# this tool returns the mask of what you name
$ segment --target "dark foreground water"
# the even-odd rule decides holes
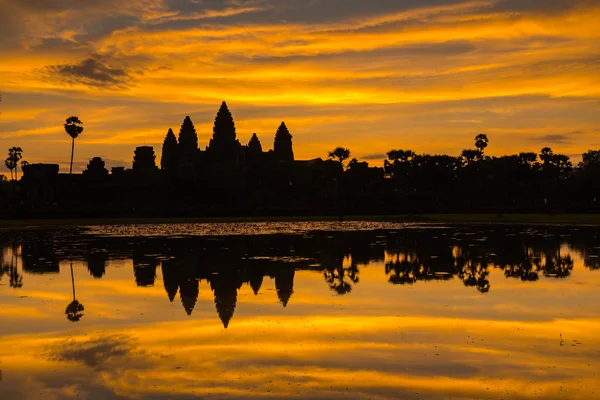
[[[600,399],[600,228],[458,227],[362,223],[246,224],[111,226],[42,232],[0,233],[0,399],[163,399],[228,398],[469,399]]]

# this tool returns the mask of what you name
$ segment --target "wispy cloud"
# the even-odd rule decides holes
[[[82,157],[91,159],[97,146],[114,145],[114,159],[129,159],[135,143],[160,143],[169,127],[178,127],[184,115],[192,114],[202,141],[210,136],[212,119],[223,98],[231,104],[243,140],[256,131],[261,138],[272,138],[274,120],[290,122],[298,157],[313,158],[340,144],[351,148],[354,153],[381,156],[392,147],[402,146],[416,151],[457,153],[470,144],[475,133],[484,132],[491,136],[490,154],[536,149],[542,142],[559,145],[571,153],[587,150],[585,144],[598,136],[600,96],[598,34],[596,26],[600,8],[597,2],[582,0],[418,0],[369,2],[362,0],[230,0],[198,1],[182,0],[82,1],[4,0],[0,23],[0,43],[8,60],[0,67],[4,96],[0,121],[0,146],[17,143],[37,157],[53,157],[62,151],[63,132],[59,128],[67,115],[79,115],[87,127],[80,141]],[[97,117],[98,110],[112,110]],[[39,145],[42,135],[46,145]]]

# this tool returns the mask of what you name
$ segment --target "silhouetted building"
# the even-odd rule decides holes
[[[282,122],[276,133],[274,141],[274,151],[276,159],[280,161],[294,161],[294,155],[292,141],[292,136],[289,131],[285,123],[286,122]]]
[[[241,146],[236,137],[236,130],[234,121],[231,113],[224,100],[215,118],[213,129],[213,135],[207,148],[208,153],[211,157],[211,161],[215,162],[224,163],[239,162],[241,155]]]
[[[162,146],[161,165],[161,169],[166,172],[173,173],[176,171],[177,167],[178,142],[172,129],[169,129]]]
[[[55,164],[30,164],[23,167],[23,177],[21,183],[22,196],[27,204],[38,209],[43,210],[53,206],[58,201],[58,186],[57,188],[58,179],[59,165]]]
[[[155,161],[156,157],[152,146],[141,146],[136,148],[134,155],[133,164],[133,171],[138,174],[148,177],[152,177],[157,171],[156,163]]]
[[[105,179],[108,175],[108,171],[105,167],[105,163],[101,157],[95,157],[91,159],[86,168],[82,173],[85,177],[94,180],[100,180]]]

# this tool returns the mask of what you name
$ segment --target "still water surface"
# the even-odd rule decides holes
[[[599,399],[600,391],[600,228],[514,227],[460,227],[367,223],[267,223],[263,224],[225,224],[109,226],[48,231],[0,233],[0,399],[227,399],[231,398],[474,399]]]

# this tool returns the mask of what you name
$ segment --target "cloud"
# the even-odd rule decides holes
[[[224,98],[232,108],[241,140],[247,141],[253,131],[269,143],[279,122],[285,119],[293,130],[298,158],[312,159],[340,144],[371,160],[385,160],[384,152],[393,147],[410,148],[418,152],[456,154],[471,143],[476,129],[491,134],[490,155],[537,149],[539,140],[565,144],[565,151],[575,152],[598,136],[600,95],[597,19],[600,13],[598,1],[564,0],[257,0],[0,0],[4,7],[0,17],[0,46],[8,61],[0,69],[5,98],[1,105],[0,146],[21,145],[31,160],[60,160],[68,147],[62,124],[66,116],[79,115],[87,129],[77,145],[77,158],[83,162],[98,154],[129,161],[136,145],[154,144],[157,152],[168,128],[179,126],[184,115],[192,115],[202,144],[210,138],[215,111]]]
[[[567,134],[547,134],[549,135],[537,136],[539,137],[530,138],[529,140],[545,144],[563,144],[570,143],[571,139],[569,135]]]
[[[46,72],[52,76],[68,84],[80,84],[107,88],[118,89],[126,87],[129,82],[131,77],[128,71],[124,67],[116,66],[111,66],[100,57],[91,57],[74,64],[66,64],[50,66],[46,67]]]
[[[375,154],[370,154],[360,157],[361,159],[369,161],[381,161],[387,159],[387,155],[383,153],[373,153]]]

